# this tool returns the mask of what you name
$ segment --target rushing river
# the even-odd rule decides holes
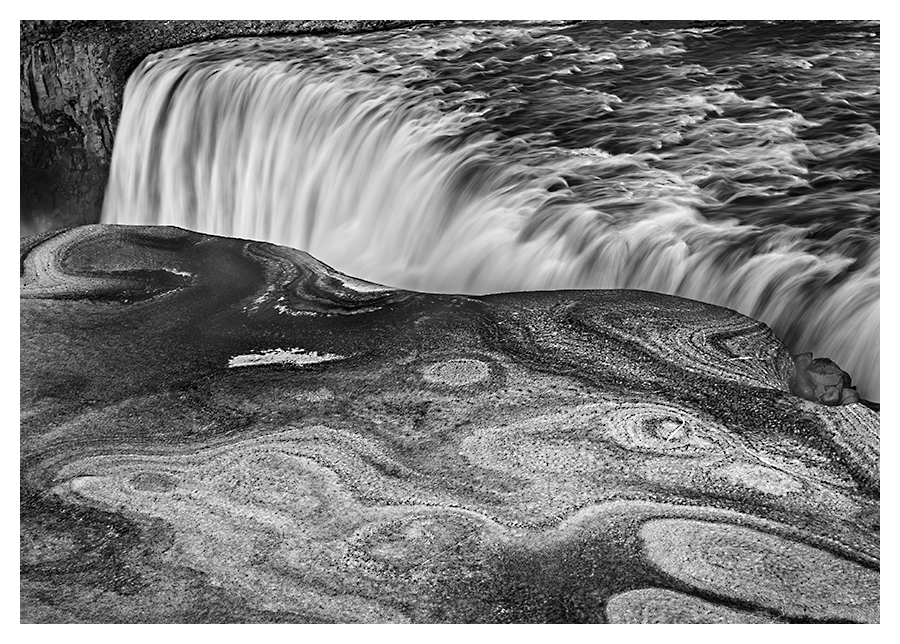
[[[880,28],[877,22],[730,25],[687,29],[658,23],[569,23],[469,22],[357,35],[225,40],[150,55],[135,71],[126,90],[104,209],[104,222],[168,224],[221,235],[259,239],[303,249],[343,272],[390,285],[427,291],[477,294],[502,291],[577,288],[632,288],[672,293],[729,307],[766,322],[792,351],[830,357],[851,374],[863,397],[879,401]]]

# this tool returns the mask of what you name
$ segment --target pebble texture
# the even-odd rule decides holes
[[[469,297],[402,292],[345,276],[298,250],[168,228],[94,225],[47,233],[21,241],[21,620],[35,622],[879,622],[879,414],[861,404],[825,406],[791,394],[795,361],[767,327],[732,311],[671,296],[635,291],[561,291]]]

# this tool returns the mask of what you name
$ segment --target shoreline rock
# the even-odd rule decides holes
[[[880,416],[862,404],[824,405],[791,394],[796,360],[765,325],[725,308],[645,291],[552,291],[467,297],[405,291],[357,280],[295,249],[171,228],[93,225],[22,239],[20,279],[20,429],[21,613],[22,622],[705,622],[879,622]]]
[[[804,353],[793,356],[796,371],[791,388],[792,392],[809,400],[827,405],[842,405],[860,402],[860,398],[855,387],[851,387],[851,376],[842,370],[838,365],[828,358],[819,358],[813,359],[813,353]]]

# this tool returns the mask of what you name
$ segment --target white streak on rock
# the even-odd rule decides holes
[[[377,293],[386,292],[394,290],[393,288],[355,278],[341,274],[337,277],[341,280],[344,287],[360,293]]]
[[[195,277],[192,273],[184,271],[177,270],[172,268],[164,268],[164,270],[173,274],[186,277]]]
[[[327,361],[344,359],[344,356],[326,353],[320,353],[299,348],[275,349],[267,350],[257,354],[245,354],[232,357],[229,361],[228,367],[240,367],[282,363],[289,364],[302,365]]]
[[[281,314],[286,314],[294,316],[306,315],[309,316],[316,315],[316,312],[312,311],[300,310],[295,310],[281,304],[277,304],[273,307]]]

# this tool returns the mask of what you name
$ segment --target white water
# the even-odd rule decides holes
[[[104,210],[104,221],[131,224],[168,224],[220,235],[258,239],[302,249],[343,272],[388,285],[426,291],[471,293],[568,288],[634,288],[671,293],[726,306],[766,322],[795,351],[830,357],[850,373],[864,398],[879,400],[879,258],[876,244],[853,272],[846,272],[852,260],[838,253],[813,252],[799,229],[779,225],[764,230],[732,221],[708,221],[696,209],[702,198],[691,184],[652,168],[641,155],[611,155],[591,148],[574,152],[554,147],[531,153],[525,143],[500,142],[472,127],[478,114],[442,111],[436,102],[412,95],[407,89],[350,72],[323,74],[278,61],[246,67],[235,61],[197,68],[175,57],[159,57],[138,69],[127,88]],[[613,182],[622,167],[633,173],[618,195],[608,191],[578,202],[562,178],[580,167]]]

